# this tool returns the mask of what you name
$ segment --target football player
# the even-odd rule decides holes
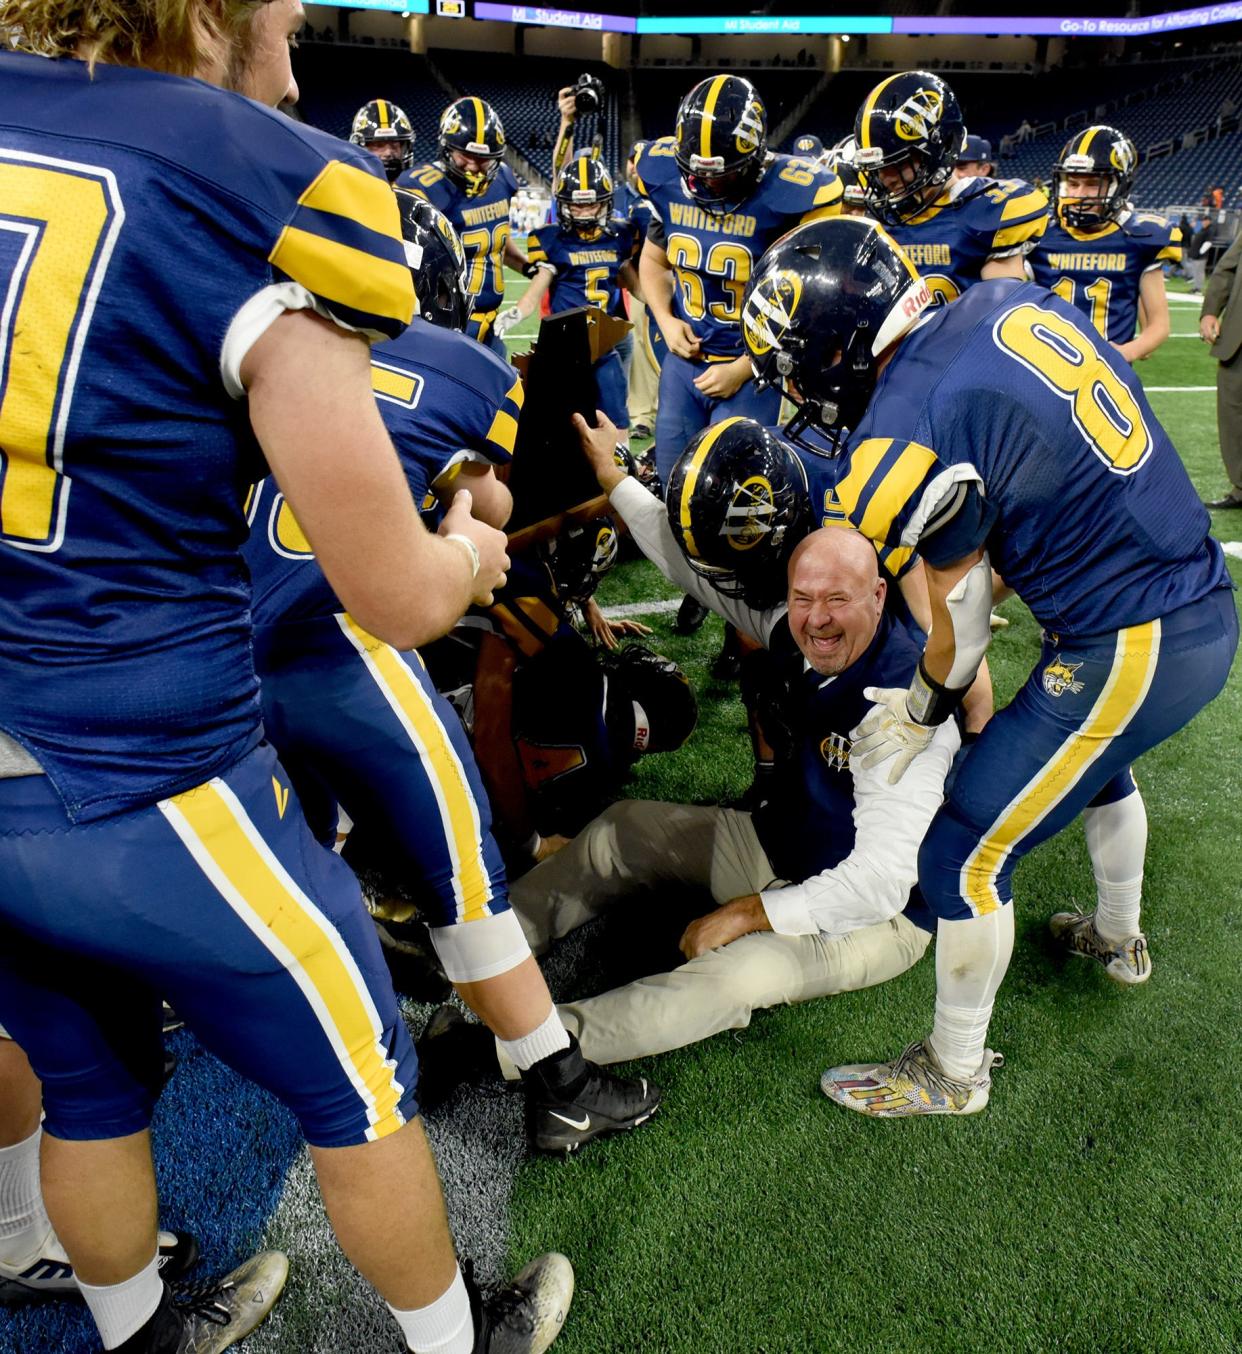
[[[1052,222],[1029,258],[1035,280],[1081,310],[1100,334],[1131,363],[1151,355],[1169,336],[1170,328],[1163,264],[1180,262],[1182,251],[1181,230],[1157,214],[1135,212],[1128,201],[1138,170],[1138,152],[1132,141],[1116,128],[1098,124],[1074,135],[1064,146],[1053,173]]]
[[[675,135],[645,144],[636,166],[637,189],[652,203],[655,215],[639,261],[643,296],[668,345],[660,380],[655,455],[662,482],[692,436],[708,424],[733,415],[751,416],[768,425],[779,415],[779,392],[756,388],[742,347],[739,323],[741,297],[755,264],[769,244],[797,223],[840,211],[841,187],[835,175],[812,164],[767,150],[767,113],[752,83],[736,75],[717,75],[695,85],[679,107]]]
[[[828,164],[841,181],[843,189],[841,214],[849,216],[867,215],[869,210],[863,178],[856,165],[856,142],[851,134],[830,149]]]
[[[439,126],[438,159],[406,170],[396,183],[432,203],[446,216],[460,238],[469,266],[469,289],[475,303],[467,333],[507,360],[506,345],[494,331],[494,323],[505,295],[504,265],[526,272],[529,260],[510,239],[510,199],[517,189],[517,180],[503,158],[507,144],[502,122],[492,105],[476,97],[465,97],[452,102],[442,113]]]
[[[792,233],[766,255],[744,302],[745,340],[762,379],[782,382],[805,416],[831,436],[850,428],[836,494],[845,516],[884,551],[923,556],[934,624],[911,687],[873,690],[876,707],[860,727],[850,755],[866,767],[891,760],[894,782],[929,743],[968,690],[990,641],[991,561],[1030,608],[1045,631],[1042,657],[1017,697],[991,719],[963,765],[920,851],[920,889],[938,915],[936,1010],[932,1032],[891,1063],[832,1068],[823,1077],[824,1093],[847,1107],[873,1115],[970,1114],[986,1106],[996,1056],[985,1046],[992,1005],[1013,948],[1012,874],[1019,858],[1083,813],[1097,877],[1098,901],[1094,913],[1054,915],[1051,930],[1072,953],[1095,959],[1120,983],[1142,983],[1152,966],[1140,924],[1141,858],[1147,830],[1125,808],[1133,758],[1171,736],[1221,690],[1237,645],[1237,616],[1224,557],[1180,460],[1131,370],[1076,309],[1033,283],[996,278],[929,316],[931,288],[882,228],[861,220],[817,223]]]
[[[652,1116],[660,1096],[645,1080],[623,1081],[587,1065],[559,1019],[509,903],[503,862],[491,832],[488,802],[463,730],[447,702],[437,694],[418,654],[383,644],[346,612],[275,483],[267,481],[252,506],[254,527],[245,551],[253,582],[254,645],[266,728],[323,843],[335,840],[335,803],[380,839],[421,893],[423,914],[445,973],[525,1072],[532,1144],[540,1150],[568,1151],[599,1136],[635,1126]],[[512,500],[491,469],[511,456],[523,394],[515,370],[461,333],[470,309],[464,252],[445,217],[422,199],[398,189],[402,229],[420,311],[404,334],[372,352],[372,383],[413,495],[457,496],[466,485],[479,492],[478,510],[497,527],[507,519]]]
[[[527,241],[527,257],[536,270],[530,285],[518,304],[501,312],[496,321],[496,336],[501,337],[537,309],[547,294],[552,314],[590,305],[611,314],[625,315],[620,290],[640,291],[635,263],[639,249],[639,230],[632,222],[615,215],[613,181],[602,161],[589,154],[579,155],[560,174],[555,193],[556,226],[531,233]],[[620,352],[614,347],[593,365],[598,392],[598,404],[621,431],[621,442],[627,442],[629,425],[626,375]]]
[[[377,99],[369,101],[358,110],[352,122],[349,140],[378,158],[390,183],[394,183],[402,172],[412,167],[415,133],[408,117],[400,107],[388,100]]]
[[[1047,226],[1047,196],[1023,181],[952,177],[962,151],[965,128],[960,107],[952,89],[937,76],[923,70],[891,75],[874,88],[859,109],[855,125],[856,153],[854,162],[864,177],[868,203],[927,281],[935,304],[948,303],[980,280],[1007,276],[1025,278],[1024,258]]]
[[[633,352],[628,371],[629,389],[628,404],[631,426],[636,437],[644,438],[653,436],[658,398],[659,371],[666,348],[663,337],[648,308],[638,295],[631,294],[629,312],[633,325]],[[624,181],[617,185],[616,206],[618,212],[638,229],[640,254],[652,217],[652,206],[637,188],[636,165],[644,143],[640,141],[633,145],[628,154]]]
[[[542,1259],[498,1305],[473,1300],[459,1271],[413,1089],[416,1060],[354,878],[309,832],[285,771],[264,739],[252,653],[241,487],[264,458],[279,475],[325,568],[360,625],[403,644],[430,638],[504,577],[504,537],[458,509],[445,524],[466,541],[432,537],[421,527],[369,386],[369,341],[401,332],[415,305],[394,199],[374,157],[273,111],[292,86],[289,41],[305,21],[298,0],[100,4],[51,0],[37,7],[0,0],[0,25],[13,43],[0,52],[0,217],[23,245],[0,256],[0,274],[21,281],[1,401],[5,475],[0,492],[0,744],[0,1017],[44,1085],[43,1184],[46,1206],[108,1350],[224,1350],[264,1317],[285,1281],[283,1256],[256,1256],[219,1288],[181,1307],[160,1280],[148,1125],[163,1069],[159,994],[167,994],[205,1045],[291,1106],[309,1142],[329,1215],[348,1256],[387,1300],[410,1347],[511,1349],[514,1323],[551,1342],[573,1285],[564,1257]]]

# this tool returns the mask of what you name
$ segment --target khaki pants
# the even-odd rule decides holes
[[[1242,349],[1231,360],[1219,363],[1217,375],[1218,434],[1222,461],[1234,495],[1242,497]]]
[[[658,400],[659,368],[648,338],[646,305],[631,296],[630,301],[630,318],[633,324],[634,345],[628,375],[628,409],[631,427],[638,423],[654,428]]]
[[[567,1028],[579,1038],[585,1058],[603,1064],[625,1061],[692,1044],[722,1030],[747,1027],[753,1011],[870,986],[899,975],[918,961],[930,942],[930,935],[902,916],[837,938],[754,933],[665,973],[641,979],[601,995],[557,1007]],[[586,827],[566,848],[513,884],[510,897],[535,954],[613,905],[652,886],[680,886],[708,895],[718,905],[777,883],[748,814],[725,809],[622,800]],[[501,1057],[506,1077],[516,1077],[516,1070]]]

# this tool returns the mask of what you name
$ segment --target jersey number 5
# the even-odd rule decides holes
[[[994,329],[994,338],[1000,350],[1035,374],[1044,384],[1071,405],[1075,426],[1097,456],[1116,474],[1130,475],[1139,469],[1151,453],[1153,441],[1139,405],[1133,394],[1084,335],[1064,317],[1032,304],[1023,304],[1004,314]]]
[[[15,547],[51,553],[62,544],[69,485],[62,463],[66,429],[79,365],[98,295],[124,216],[115,178],[107,169],[0,149],[0,537]]]

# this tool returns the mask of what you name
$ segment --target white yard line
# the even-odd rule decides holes
[[[673,599],[658,600],[620,605],[604,609],[604,615],[609,620],[619,620],[643,615],[665,614],[679,610],[682,598],[671,598]]]
[[[1177,386],[1144,386],[1145,393],[1169,393],[1180,392],[1203,393],[1216,391],[1216,386],[1191,386],[1187,387]]]

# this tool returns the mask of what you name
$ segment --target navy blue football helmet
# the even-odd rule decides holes
[[[474,298],[468,290],[468,266],[460,239],[447,217],[429,202],[404,189],[396,189],[395,194],[398,204],[407,262],[413,275],[418,316],[435,325],[460,331],[465,329],[473,309]]]
[[[931,190],[949,181],[963,146],[966,130],[961,108],[951,88],[937,76],[927,71],[912,71],[890,76],[873,89],[858,111],[855,126],[857,146],[854,162],[863,175],[870,205],[880,218],[897,224],[910,219],[926,207]],[[890,184],[894,175],[901,181],[886,188],[883,171],[889,171]]]
[[[754,193],[767,164],[767,120],[764,106],[751,82],[735,75],[718,75],[699,82],[682,101],[677,114],[675,158],[687,192],[706,212],[722,216],[737,210]]]
[[[843,430],[858,426],[876,384],[878,356],[911,327],[931,302],[931,292],[903,251],[881,226],[865,217],[840,217],[811,222],[786,234],[765,252],[745,291],[742,308],[742,335],[759,385],[781,386],[800,409],[786,430],[792,438],[811,425],[821,430],[834,445]]]

